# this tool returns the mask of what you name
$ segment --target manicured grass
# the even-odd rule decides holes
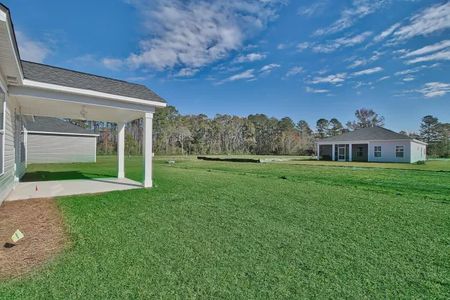
[[[395,169],[418,170],[443,171],[450,171],[450,159],[433,160],[429,160],[424,164],[419,164],[415,163],[411,164],[405,163],[385,163],[363,162],[357,162],[319,161],[311,159],[301,159],[297,160],[295,159],[289,162],[295,164],[303,164],[317,166],[326,166],[359,167],[376,168]]]
[[[450,298],[450,172],[418,170],[321,166],[287,163],[255,164],[201,161],[176,158],[175,165],[168,165],[164,156],[155,160],[155,188],[58,199],[72,242],[71,247],[45,268],[21,279],[0,283],[0,295],[6,299],[135,298],[383,298]],[[114,158],[100,158],[98,165],[32,166],[32,170],[66,172],[75,170],[82,176],[115,175]],[[127,175],[136,181],[142,178],[140,159],[134,158],[127,161]]]

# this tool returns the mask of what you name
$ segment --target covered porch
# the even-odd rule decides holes
[[[317,160],[340,161],[345,161],[352,162],[350,161],[367,162],[368,160],[368,143],[350,143],[341,142],[337,143],[317,143]]]
[[[23,86],[11,86],[9,92],[10,97],[16,104],[16,114],[84,120],[89,120],[116,123],[117,127],[117,178],[109,178],[105,179],[99,178],[92,179],[56,180],[33,182],[19,182],[20,173],[16,175],[19,181],[7,200],[42,198],[68,195],[98,193],[102,192],[140,188],[150,188],[153,184],[152,171],[153,167],[152,138],[152,128],[153,114],[156,108],[165,106],[165,103],[160,103],[105,93],[59,86],[25,80]],[[144,174],[142,182],[138,182],[125,178],[125,127],[128,122],[143,118],[143,168]]]

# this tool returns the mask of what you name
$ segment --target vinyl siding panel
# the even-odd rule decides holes
[[[96,162],[96,144],[97,140],[96,137],[78,136],[55,135],[37,134],[31,134],[29,133],[27,137],[27,164],[36,163],[62,163],[85,162]]]
[[[15,181],[15,172],[14,167],[15,159],[14,138],[14,134],[13,119],[14,109],[12,105],[8,100],[8,98],[6,98],[7,103],[6,108],[5,121],[5,151],[4,164],[5,162],[4,174],[0,176],[0,204],[2,203],[14,187]]]
[[[369,162],[386,162],[411,163],[411,153],[410,148],[411,143],[408,139],[407,141],[388,141],[378,142],[374,141],[369,143]],[[404,146],[404,157],[396,157],[396,146]],[[381,146],[381,157],[375,157],[374,148],[376,146]]]
[[[414,163],[418,161],[425,161],[426,159],[426,146],[417,142],[413,141],[412,143],[411,141],[411,163]]]

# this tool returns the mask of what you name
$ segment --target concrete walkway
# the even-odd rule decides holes
[[[124,190],[143,188],[143,184],[126,178],[122,179],[112,178],[107,179],[89,179],[49,181],[25,182],[20,182],[10,194],[6,200],[7,201],[22,200],[40,198],[48,198],[62,196],[84,194],[90,194]]]

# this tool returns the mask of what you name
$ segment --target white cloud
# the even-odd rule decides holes
[[[327,3],[326,1],[316,1],[316,2],[308,6],[303,6],[298,9],[298,15],[309,17],[319,14],[324,11],[325,7]]]
[[[324,93],[329,93],[330,91],[326,89],[315,89],[310,87],[306,87],[306,92],[311,93],[321,94]]]
[[[260,69],[260,72],[266,75],[270,74],[273,70],[280,67],[280,66],[281,65],[277,64],[271,63],[273,64],[269,64],[264,66]]]
[[[296,49],[300,52],[310,47],[310,43],[306,42],[301,42],[303,43],[299,43],[296,47]]]
[[[443,41],[436,43],[435,44],[426,46],[416,50],[414,51],[408,52],[402,57],[406,57],[417,56],[427,54],[437,51],[447,48],[450,48],[450,40],[443,40]]]
[[[255,75],[254,74],[255,69],[250,69],[234,75],[233,75],[219,82],[218,83],[218,84],[222,84],[228,82],[236,81],[241,80],[252,80],[256,79]]]
[[[114,58],[103,58],[101,61],[102,65],[109,69],[114,70],[119,70],[123,67],[124,63],[122,60]]]
[[[357,59],[352,62],[354,63],[352,63],[347,67],[350,68],[354,68],[365,65],[367,64],[367,60],[363,59]]]
[[[436,53],[424,56],[417,57],[413,59],[407,61],[407,64],[412,64],[420,62],[438,61],[441,60],[450,60],[450,49],[442,51]]]
[[[314,52],[321,53],[330,53],[342,47],[344,47],[342,48],[354,46],[360,44],[366,40],[372,33],[369,31],[367,31],[353,36],[349,36],[338,38],[326,44],[321,44],[317,45],[312,48]]]
[[[338,84],[344,82],[346,78],[347,74],[345,73],[337,73],[339,74],[335,74],[322,77],[316,77],[312,80],[311,81],[312,84],[327,83],[334,84]]]
[[[353,76],[357,76],[368,75],[376,73],[383,71],[383,68],[379,67],[373,67],[375,68],[371,68],[367,69],[352,73]]]
[[[422,89],[416,90],[417,92],[421,93],[424,97],[429,98],[435,97],[442,96],[450,92],[450,84],[446,83],[436,82],[428,82],[430,83],[426,83]]]
[[[21,58],[25,60],[41,63],[46,59],[51,52],[49,48],[42,42],[34,40],[29,37],[21,31],[16,31],[15,33],[16,35]]]
[[[394,75],[399,76],[413,74],[419,71],[419,69],[408,69],[400,71],[399,71],[394,74]]]
[[[415,77],[410,75],[405,77],[402,79],[402,80],[406,82],[414,81],[415,79]]]
[[[368,59],[362,58],[352,57],[348,59],[345,60],[348,61],[354,61],[346,68],[350,68],[350,69],[358,67],[363,66],[376,61],[381,57],[382,53],[377,51],[374,51],[372,56]]]
[[[391,35],[396,29],[400,27],[401,24],[399,23],[395,23],[387,29],[378,35],[374,38],[374,42],[379,42],[383,40],[387,37]]]
[[[335,33],[343,30],[352,26],[354,23],[368,15],[373,13],[382,8],[387,1],[385,0],[354,0],[351,8],[344,9],[341,13],[340,18],[328,27],[319,29],[313,35],[321,35]]]
[[[288,70],[288,71],[285,76],[288,77],[294,76],[301,73],[304,70],[303,67],[299,66],[295,66]]]
[[[377,80],[378,82],[381,81],[387,80],[388,79],[392,77],[390,76],[385,76],[383,77],[382,77]]]
[[[178,77],[191,77],[195,75],[199,70],[197,69],[187,68],[183,68],[179,70],[175,76]]]
[[[417,36],[425,36],[435,32],[444,30],[450,28],[450,2],[434,5],[430,7],[415,15],[409,19],[409,24],[401,27],[392,34],[396,40],[405,40]]]
[[[262,60],[266,57],[266,55],[261,53],[248,53],[250,54],[242,55],[236,58],[236,62],[240,63],[251,62]]]
[[[242,48],[245,41],[259,31],[265,28],[268,22],[276,17],[276,12],[282,1],[275,0],[269,1],[236,0],[220,1],[210,1],[202,0],[194,1],[172,0],[127,0],[141,13],[146,36],[140,43],[140,50],[136,53],[131,54],[126,60],[127,64],[136,68],[146,66],[159,70],[170,69],[176,67],[199,68],[224,58],[232,51]]]
[[[441,64],[438,63],[437,63],[430,65],[426,65],[426,64],[412,68],[403,70],[401,71],[397,71],[394,75],[398,76],[415,74],[424,69],[428,69],[437,67]]]

